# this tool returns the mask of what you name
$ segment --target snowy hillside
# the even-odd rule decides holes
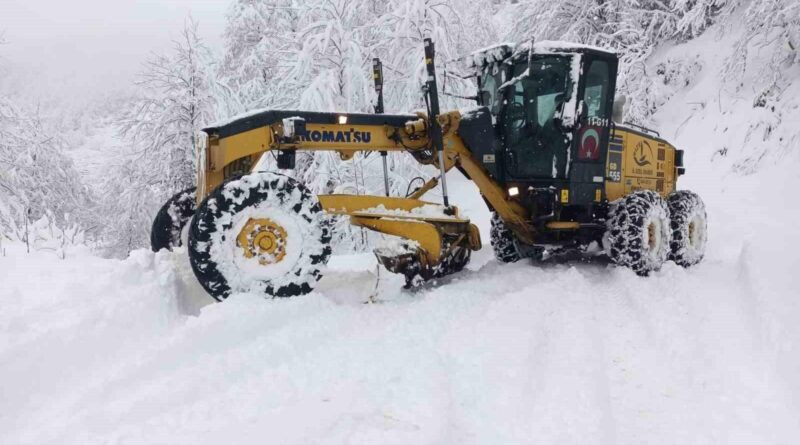
[[[136,251],[125,261],[101,259],[76,251],[63,261],[46,252],[25,254],[20,245],[5,245],[0,270],[4,270],[0,299],[7,303],[0,316],[0,414],[0,444],[115,443],[791,443],[799,436],[800,385],[798,276],[800,235],[794,225],[799,210],[783,207],[783,191],[800,186],[796,173],[780,168],[734,180],[724,178],[708,163],[694,162],[685,182],[707,198],[712,231],[707,260],[689,271],[670,264],[649,279],[602,263],[537,267],[527,264],[499,265],[485,248],[467,270],[443,285],[411,293],[401,292],[402,278],[381,273],[377,305],[363,304],[374,289],[374,261],[369,254],[336,257],[316,292],[300,298],[265,301],[261,296],[240,294],[216,305],[198,287],[183,253]],[[454,178],[451,183],[468,212],[486,228],[486,216],[471,184]],[[774,218],[774,208],[784,208],[787,217]]]

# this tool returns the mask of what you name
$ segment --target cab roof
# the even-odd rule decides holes
[[[468,66],[474,68],[480,68],[488,64],[497,62],[526,53],[530,50],[531,41],[527,41],[520,43],[513,43],[505,42],[483,48],[473,52],[467,59]],[[618,58],[617,53],[611,50],[605,49],[599,47],[563,41],[538,41],[533,44],[533,50],[534,54],[551,54],[578,53],[593,54],[611,58]]]

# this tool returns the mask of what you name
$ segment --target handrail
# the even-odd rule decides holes
[[[655,134],[657,137],[661,137],[659,132],[658,132],[654,130],[631,122],[623,122],[623,125],[627,125],[635,127],[646,132]]]

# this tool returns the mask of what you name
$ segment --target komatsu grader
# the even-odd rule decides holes
[[[151,239],[153,250],[181,245],[188,230],[188,253],[192,268],[203,287],[219,301],[234,292],[256,292],[271,296],[294,296],[309,293],[320,278],[331,252],[331,215],[347,215],[352,224],[405,240],[374,251],[380,264],[392,272],[403,274],[410,285],[460,271],[482,244],[479,230],[449,202],[445,172],[455,168],[476,184],[492,215],[491,242],[497,260],[511,263],[524,258],[541,260],[556,252],[568,251],[606,255],[611,261],[646,276],[668,260],[687,267],[702,260],[706,242],[706,213],[701,199],[693,192],[676,190],[677,177],[684,173],[682,153],[652,130],[619,122],[621,98],[615,100],[617,54],[597,48],[566,43],[546,42],[494,46],[470,55],[469,64],[477,80],[477,109],[440,112],[432,42],[426,38],[424,52],[428,78],[424,88],[428,112],[404,115],[382,114],[382,72],[377,58],[374,67],[378,104],[375,114],[333,113],[275,110],[257,111],[205,129],[198,137],[199,163],[196,187],[178,194],[165,204],[154,221]],[[292,169],[299,150],[334,150],[346,161],[359,151],[376,151],[385,156],[387,152],[406,152],[420,163],[437,167],[438,175],[407,196],[387,196],[332,194],[314,196],[304,185],[286,175],[261,170],[259,160],[264,155],[276,156],[278,169]],[[426,191],[441,186],[442,204],[420,200]]]

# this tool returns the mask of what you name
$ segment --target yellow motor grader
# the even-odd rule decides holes
[[[645,276],[669,259],[687,267],[702,260],[706,240],[706,213],[701,199],[690,191],[676,191],[676,180],[684,171],[681,152],[647,128],[618,122],[615,92],[618,58],[614,53],[597,48],[566,43],[546,42],[494,46],[470,55],[469,64],[477,80],[477,109],[440,112],[434,62],[434,44],[426,39],[424,55],[428,78],[424,89],[428,112],[409,115],[382,114],[382,73],[377,58],[373,69],[379,100],[375,114],[334,113],[276,110],[260,110],[205,129],[199,136],[199,168],[196,188],[181,192],[165,204],[154,222],[151,238],[153,250],[177,246],[188,229],[188,253],[193,270],[203,287],[220,301],[233,292],[257,292],[272,296],[296,296],[312,291],[331,253],[331,215],[347,215],[354,225],[397,237],[402,241],[374,250],[379,262],[390,271],[403,274],[409,285],[462,270],[473,251],[483,247],[479,230],[449,202],[445,172],[455,168],[475,183],[493,215],[490,241],[499,262],[512,262],[525,258],[540,260],[555,251],[597,251]],[[276,156],[278,169],[293,169],[298,150],[325,150],[337,152],[345,161],[360,151],[377,151],[385,157],[387,152],[406,152],[418,162],[436,167],[440,173],[408,196],[389,196],[388,180],[385,196],[334,194],[314,196],[305,186],[287,175],[259,170],[261,156]],[[443,203],[422,201],[425,192],[441,186]]]

